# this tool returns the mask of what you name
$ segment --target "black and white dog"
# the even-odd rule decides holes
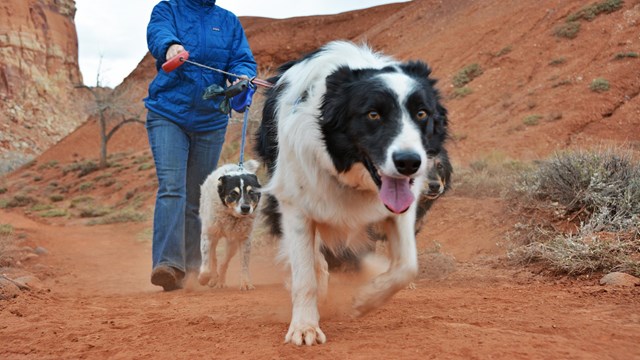
[[[230,261],[241,245],[242,247],[242,270],[240,282],[240,290],[253,290],[249,272],[249,266],[251,247],[251,234],[254,224],[255,212],[261,196],[260,191],[260,184],[255,173],[259,166],[258,162],[254,160],[248,160],[242,168],[236,164],[226,164],[219,167],[209,175],[201,187],[200,214],[202,224],[201,233],[201,251],[202,261],[198,278],[201,285],[208,285],[213,287],[222,288],[226,286],[226,273]],[[226,240],[226,252],[218,268],[216,249],[219,241]]]
[[[336,40],[300,60],[283,65],[274,79],[275,86],[269,90],[257,139],[256,150],[268,168],[271,179],[262,191],[269,194],[266,211],[274,233],[281,233],[281,256],[289,262],[291,270],[292,318],[285,340],[297,345],[323,343],[327,340],[319,325],[318,299],[326,296],[328,281],[327,263],[320,250],[322,246],[332,249],[356,249],[368,244],[367,226],[382,221],[384,232],[390,243],[391,268],[361,288],[354,299],[353,307],[356,315],[361,315],[381,305],[414,278],[418,269],[415,236],[416,204],[428,171],[434,164],[433,158],[438,154],[446,137],[447,125],[446,110],[441,104],[427,65],[421,62],[400,62],[362,46]]]

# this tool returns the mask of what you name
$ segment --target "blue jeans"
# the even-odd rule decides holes
[[[201,263],[200,242],[201,223],[199,215],[200,187],[210,173],[216,168],[225,138],[226,128],[209,132],[197,133],[187,132],[170,120],[152,111],[148,111],[146,126],[150,145],[154,158],[159,185],[156,199],[154,215],[152,251],[153,269],[159,265],[168,265],[185,272],[197,271]]]

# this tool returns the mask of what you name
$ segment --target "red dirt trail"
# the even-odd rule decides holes
[[[328,303],[323,306],[321,325],[329,340],[325,345],[299,348],[283,343],[290,314],[289,296],[283,285],[284,274],[273,262],[271,246],[257,246],[251,267],[257,290],[243,293],[237,289],[237,258],[232,263],[228,288],[221,290],[191,286],[187,289],[165,293],[149,284],[150,241],[140,239],[140,233],[149,228],[149,223],[93,226],[53,226],[35,222],[17,213],[0,210],[0,217],[32,240],[49,250],[49,254],[29,261],[25,266],[43,280],[38,288],[9,301],[0,302],[0,359],[116,358],[129,359],[163,358],[330,359],[448,359],[625,359],[640,358],[640,288],[605,288],[597,285],[597,279],[583,281],[552,278],[506,267],[489,254],[499,252],[491,238],[490,225],[476,232],[470,231],[478,222],[492,224],[490,218],[500,211],[500,205],[490,200],[483,201],[447,196],[434,208],[433,213],[451,213],[450,217],[429,219],[428,228],[419,240],[419,247],[426,249],[430,240],[441,242],[442,251],[457,257],[456,271],[445,277],[420,276],[416,290],[402,290],[380,309],[362,318],[352,319],[348,314],[350,281],[333,276]],[[445,230],[455,222],[462,234],[474,234],[475,239],[453,239]],[[486,215],[481,215],[473,207],[484,207]],[[429,266],[421,255],[421,268]],[[470,209],[467,215],[456,209]]]

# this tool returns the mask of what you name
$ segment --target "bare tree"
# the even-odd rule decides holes
[[[109,141],[118,130],[128,123],[137,123],[144,124],[142,117],[144,109],[140,106],[131,102],[131,94],[136,92],[130,84],[123,84],[114,89],[101,86],[101,73],[99,64],[99,70],[96,77],[96,87],[91,87],[84,85],[77,85],[76,88],[80,88],[88,90],[94,96],[94,101],[89,110],[90,116],[95,116],[100,128],[100,153],[99,168],[103,168],[107,167],[107,146]],[[99,61],[101,65],[102,57]]]

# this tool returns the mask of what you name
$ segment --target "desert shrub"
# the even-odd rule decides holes
[[[143,163],[138,167],[138,171],[142,171],[150,169],[154,167],[154,165],[150,163]]]
[[[54,194],[49,197],[49,200],[52,202],[59,202],[63,200],[64,200],[64,196],[63,196],[59,194]]]
[[[142,164],[147,162],[150,160],[152,160],[152,157],[148,155],[140,155],[142,156],[133,157],[133,164]]]
[[[452,188],[453,192],[459,196],[466,196],[475,198],[490,197],[500,197],[508,186],[518,174],[521,168],[527,166],[522,163],[508,158],[505,154],[498,152],[493,152],[477,159],[469,163],[468,167],[460,166],[455,166],[455,172],[453,177]]]
[[[473,93],[473,90],[470,88],[465,86],[463,87],[455,88],[452,93],[451,96],[453,98],[463,98],[472,93]]]
[[[83,177],[89,174],[98,170],[99,168],[95,162],[91,161],[86,161],[82,162],[76,162],[68,165],[63,168],[63,176],[70,172],[78,172],[78,177]]]
[[[572,84],[572,81],[569,79],[565,79],[554,82],[551,86],[553,88],[554,88],[558,87]]]
[[[25,195],[16,195],[8,201],[6,205],[6,207],[10,208],[21,207],[32,205],[37,203],[37,200],[29,196]]]
[[[0,187],[0,194],[5,194],[8,190],[8,188],[6,187]]]
[[[100,217],[107,215],[112,211],[111,209],[107,207],[95,206],[86,206],[88,207],[83,207],[80,211],[79,216],[83,218],[87,218]]]
[[[566,59],[563,57],[558,57],[560,58],[555,58],[550,61],[549,64],[550,65],[554,66],[559,65],[566,63]]]
[[[558,37],[572,39],[576,38],[581,26],[580,22],[574,21],[570,21],[557,26],[554,30],[553,34]]]
[[[111,224],[115,223],[136,222],[143,222],[146,218],[145,214],[136,211],[131,209],[125,209],[120,211],[116,212],[102,218],[91,220],[87,225]]]
[[[475,63],[467,66],[460,70],[458,73],[454,75],[453,80],[453,85],[458,88],[460,88],[464,86],[470,82],[474,79],[482,75],[483,71],[479,64]]]
[[[495,57],[499,57],[507,54],[511,52],[512,51],[512,47],[513,46],[509,45],[500,50],[496,53],[494,55]]]
[[[79,191],[85,191],[89,190],[93,188],[93,182],[85,182],[79,185]]]
[[[63,217],[67,215],[67,211],[64,209],[59,209],[55,208],[43,212],[38,214],[41,217],[47,218],[52,217]]]
[[[540,262],[555,272],[575,275],[603,271],[630,271],[640,276],[640,165],[632,160],[631,153],[620,150],[608,149],[600,151],[580,151],[557,154],[550,159],[542,162],[536,169],[522,174],[517,184],[509,194],[510,202],[522,220],[508,236],[516,242],[525,245],[510,252],[512,259],[522,262]]]
[[[543,118],[543,116],[538,114],[531,114],[533,115],[529,115],[523,118],[523,124],[527,125],[528,126],[534,126],[539,124],[539,120]]]
[[[625,53],[617,53],[614,57],[615,61],[616,60],[627,58],[636,58],[640,57],[640,56],[638,53],[634,52],[627,52]]]
[[[0,224],[0,236],[7,236],[12,235],[14,231],[14,227],[10,224]]]
[[[33,205],[30,209],[32,211],[38,212],[39,211],[49,210],[53,208],[51,205],[47,204],[35,204],[37,205]]]
[[[584,7],[576,13],[571,14],[567,17],[567,21],[572,21],[585,20],[590,21],[594,19],[601,14],[608,14],[616,11],[622,8],[623,2],[622,0],[605,0],[605,1],[594,3]]]
[[[609,81],[603,78],[596,78],[590,83],[590,87],[591,91],[599,93],[609,91],[610,87]]]

